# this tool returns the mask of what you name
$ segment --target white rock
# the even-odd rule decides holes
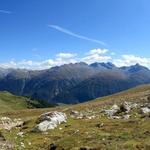
[[[111,108],[112,109],[106,110],[104,110],[104,112],[107,116],[111,117],[115,115],[115,113],[116,113],[121,109],[117,106],[119,105],[114,104]]]
[[[2,117],[0,120],[0,129],[10,130],[15,127],[19,127],[24,125],[23,124],[24,122],[20,119],[13,119],[13,120],[7,117]]]
[[[147,106],[150,110],[150,103],[148,103]]]
[[[123,119],[128,120],[130,117],[130,115],[125,115],[124,114]]]
[[[87,119],[91,120],[92,119],[96,118],[96,116],[92,115],[94,116],[87,116]]]
[[[79,114],[79,112],[74,110],[71,110],[70,115],[73,119],[74,118],[78,116]]]
[[[24,132],[20,132],[16,134],[18,135],[17,136],[23,137]]]
[[[115,104],[114,104],[111,109],[114,110],[119,110],[119,106]]]
[[[47,112],[49,113],[45,113],[40,116],[38,120],[39,120],[39,124],[37,124],[35,128],[34,127],[33,131],[40,131],[42,132],[47,131],[47,130],[56,128],[58,125],[64,122],[66,122],[67,118],[66,114],[61,112]]]
[[[20,144],[22,148],[25,148],[25,145],[22,141]]]
[[[141,112],[142,114],[146,114],[150,113],[150,108],[146,107],[142,107],[144,108],[141,108]]]
[[[114,119],[121,119],[121,117],[119,116],[112,116],[109,118]]]
[[[132,105],[131,103],[131,108],[137,108],[139,105],[137,103],[133,103]]]

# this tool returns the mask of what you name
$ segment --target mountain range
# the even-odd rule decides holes
[[[138,64],[132,66],[118,67],[111,63],[110,62],[106,63],[93,63],[89,65],[83,62],[79,62],[81,63],[67,64],[60,66],[53,67],[49,69],[43,70],[37,70],[15,69],[8,69],[0,68],[0,91],[7,91],[12,93],[18,95],[29,97],[32,99],[35,99],[53,104],[57,104],[62,103],[71,104],[83,102],[100,97],[108,95],[130,88],[141,84],[150,83],[150,70],[147,68]]]

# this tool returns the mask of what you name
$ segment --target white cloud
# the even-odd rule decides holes
[[[95,62],[105,62],[110,60],[111,58],[111,56],[103,55],[109,51],[108,49],[93,49],[89,51],[86,55],[86,56],[82,58],[82,61],[87,62],[89,64]]]
[[[23,60],[18,62],[13,59],[9,62],[5,63],[0,63],[0,67],[5,68],[23,68],[37,70],[47,69],[55,66],[59,66],[64,64],[80,62],[85,62],[89,64],[95,62],[106,62],[110,61],[115,64],[115,65],[120,67],[123,66],[127,66],[134,65],[137,63],[138,63],[149,68],[150,68],[150,58],[136,56],[134,55],[124,55],[120,56],[120,58],[112,58],[114,57],[110,54],[113,52],[111,52],[107,49],[93,49],[88,52],[82,57],[81,58],[77,57],[77,54],[71,53],[57,53],[54,59],[49,59],[41,61]],[[116,57],[116,55],[114,56]]]
[[[58,58],[69,59],[67,58],[72,58],[76,56],[76,54],[68,53],[60,53],[56,55]]]
[[[58,31],[69,35],[77,38],[89,41],[103,45],[105,45],[107,44],[102,41],[91,38],[78,34],[75,33],[67,29],[61,27],[57,25],[48,25],[49,27],[54,29]]]
[[[7,63],[2,63],[1,62],[0,67],[5,68],[14,68],[29,69],[35,69],[33,70],[38,69],[36,70],[46,69],[50,68],[54,66],[59,66],[64,64],[73,63],[77,62],[75,58],[76,54],[66,53],[60,53],[56,55],[55,59],[49,59],[41,61],[24,60],[22,61],[16,62],[18,61],[13,60]]]
[[[106,49],[102,49],[98,48],[97,49],[93,49],[88,52],[87,54],[90,55],[99,54],[97,55],[101,54],[104,54],[108,52],[110,50]]]
[[[17,64],[16,65],[15,61],[11,60],[11,61],[6,63],[2,63],[1,62],[0,67],[5,68],[16,68]]]
[[[101,56],[97,54],[93,54],[95,55],[90,55],[86,57],[85,57],[82,59],[83,61],[88,63],[88,64],[96,62],[106,62],[110,60],[112,58],[109,56]]]
[[[113,62],[115,65],[120,66],[125,66],[136,65],[134,64],[138,63],[142,65],[150,68],[150,58],[143,57],[139,57],[134,55],[122,55],[120,59],[114,59]]]
[[[7,10],[0,10],[0,13],[9,14],[13,13],[12,12]]]

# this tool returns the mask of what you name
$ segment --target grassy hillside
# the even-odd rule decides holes
[[[21,149],[31,150],[48,150],[50,144],[54,144],[61,150],[62,148],[65,150],[79,150],[85,147],[88,150],[120,150],[118,149],[127,150],[146,150],[150,149],[150,117],[139,114],[137,109],[134,109],[130,112],[131,118],[126,120],[122,119],[111,119],[104,115],[105,114],[100,113],[102,109],[106,108],[110,108],[114,104],[119,104],[125,101],[133,102],[142,105],[150,94],[150,85],[144,85],[119,93],[109,96],[96,99],[92,101],[80,104],[74,105],[64,106],[52,108],[41,109],[25,110],[21,110],[9,113],[0,113],[0,116],[7,116],[11,118],[20,118],[25,121],[25,125],[20,129],[14,129],[10,132],[5,131],[1,129],[1,133],[7,140],[12,142],[15,146],[15,150],[20,149],[22,141],[26,147]],[[43,112],[54,111],[60,111],[66,113],[68,118],[67,123],[62,124],[57,128],[49,131],[45,133],[34,133],[30,130],[35,126],[37,117]],[[75,110],[83,113],[87,113],[91,115],[95,115],[96,117],[92,119],[85,118],[81,119],[71,118],[69,114],[71,110]],[[18,137],[17,134],[20,131],[24,133],[24,137]]]
[[[32,101],[24,97],[18,96],[16,96],[8,92],[0,92],[0,112],[4,112],[8,111],[7,112],[19,110],[24,109],[31,108],[35,108],[40,105],[38,102],[34,101]]]

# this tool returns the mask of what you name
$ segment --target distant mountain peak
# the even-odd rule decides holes
[[[99,67],[103,67],[107,69],[109,69],[116,68],[116,67],[113,63],[109,62],[105,63],[104,62],[98,63],[100,62],[96,62],[89,65],[96,68]]]
[[[124,66],[119,69],[129,72],[130,73],[132,73],[137,72],[141,70],[149,70],[147,67],[143,66],[138,63],[134,64],[136,65],[126,66]]]
[[[65,64],[60,66],[56,66],[46,70],[34,71],[35,70],[30,71],[23,69],[0,69],[0,91],[8,91],[14,94],[19,95],[27,96],[33,99],[41,100],[44,102],[48,102],[53,104],[56,103],[76,103],[86,101],[97,97],[102,96],[108,95],[140,84],[150,83],[150,70],[147,68],[139,64],[131,65],[133,66],[123,67],[119,68],[110,62],[96,62],[89,65],[83,62],[79,62],[75,63]]]

